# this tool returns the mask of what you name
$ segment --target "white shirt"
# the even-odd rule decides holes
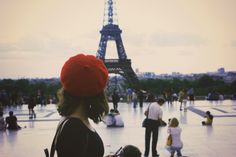
[[[157,119],[162,119],[163,113],[163,112],[159,104],[155,103],[151,103],[149,107],[148,119],[159,120]],[[148,111],[148,108],[147,109]]]
[[[183,144],[181,139],[181,135],[182,129],[179,127],[169,127],[167,131],[170,135],[171,133],[172,139],[172,145],[170,146],[174,147],[181,148],[183,147]]]
[[[124,127],[124,123],[122,118],[120,114],[116,114],[118,115],[115,115],[115,126],[120,127]]]
[[[115,125],[115,120],[114,115],[108,114],[105,118],[105,123],[108,127],[109,126]]]

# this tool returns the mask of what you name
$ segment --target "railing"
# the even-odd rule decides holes
[[[106,59],[105,58],[104,63],[122,63],[127,62],[127,63],[131,62],[130,59],[124,59],[126,60],[118,59]]]

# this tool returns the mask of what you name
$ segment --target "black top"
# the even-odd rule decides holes
[[[56,148],[58,157],[103,157],[104,151],[104,146],[102,140],[99,135],[95,132],[91,131],[80,119],[76,118],[69,118],[69,119],[65,124],[63,128],[61,133],[59,135],[56,144]]]
[[[6,122],[8,126],[7,125],[7,129],[13,130],[17,130],[18,129],[17,120],[16,116],[8,116],[10,117],[6,117]]]

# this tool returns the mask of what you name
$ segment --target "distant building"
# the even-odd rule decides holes
[[[218,74],[223,75],[225,74],[225,70],[222,66],[222,68],[219,68],[217,71]]]

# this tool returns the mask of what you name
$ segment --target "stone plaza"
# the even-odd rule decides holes
[[[236,101],[227,100],[221,101],[215,101],[199,100],[191,104],[188,102],[188,110],[185,112],[179,110],[179,102],[173,102],[173,104],[169,104],[165,103],[162,108],[163,110],[163,120],[167,122],[169,118],[175,117],[179,119],[182,130],[182,135],[181,135],[184,146],[182,150],[182,155],[190,157],[234,157],[236,153],[236,105]],[[39,157],[44,156],[44,148],[50,148],[60,116],[57,112],[55,104],[50,104],[46,106],[36,106],[35,111],[37,115],[36,119],[29,119],[27,105],[15,107],[10,107],[4,108],[4,117],[7,117],[9,111],[14,111],[14,114],[18,117],[18,122],[22,129],[18,131],[8,131],[0,132],[0,157],[32,157],[30,156]],[[112,154],[122,146],[130,144],[137,146],[143,154],[144,150],[144,139],[145,129],[140,126],[145,117],[144,112],[148,105],[148,103],[144,103],[142,108],[139,107],[133,108],[132,103],[119,103],[118,108],[125,124],[124,128],[107,128],[104,123],[92,124],[103,140],[105,149],[105,155]],[[165,146],[167,135],[167,127],[160,127],[157,148],[160,157],[166,157],[170,156],[169,152],[166,150]],[[213,126],[202,126],[201,122],[204,120],[204,114],[208,109],[214,116]],[[108,104],[112,107],[111,103]]]

